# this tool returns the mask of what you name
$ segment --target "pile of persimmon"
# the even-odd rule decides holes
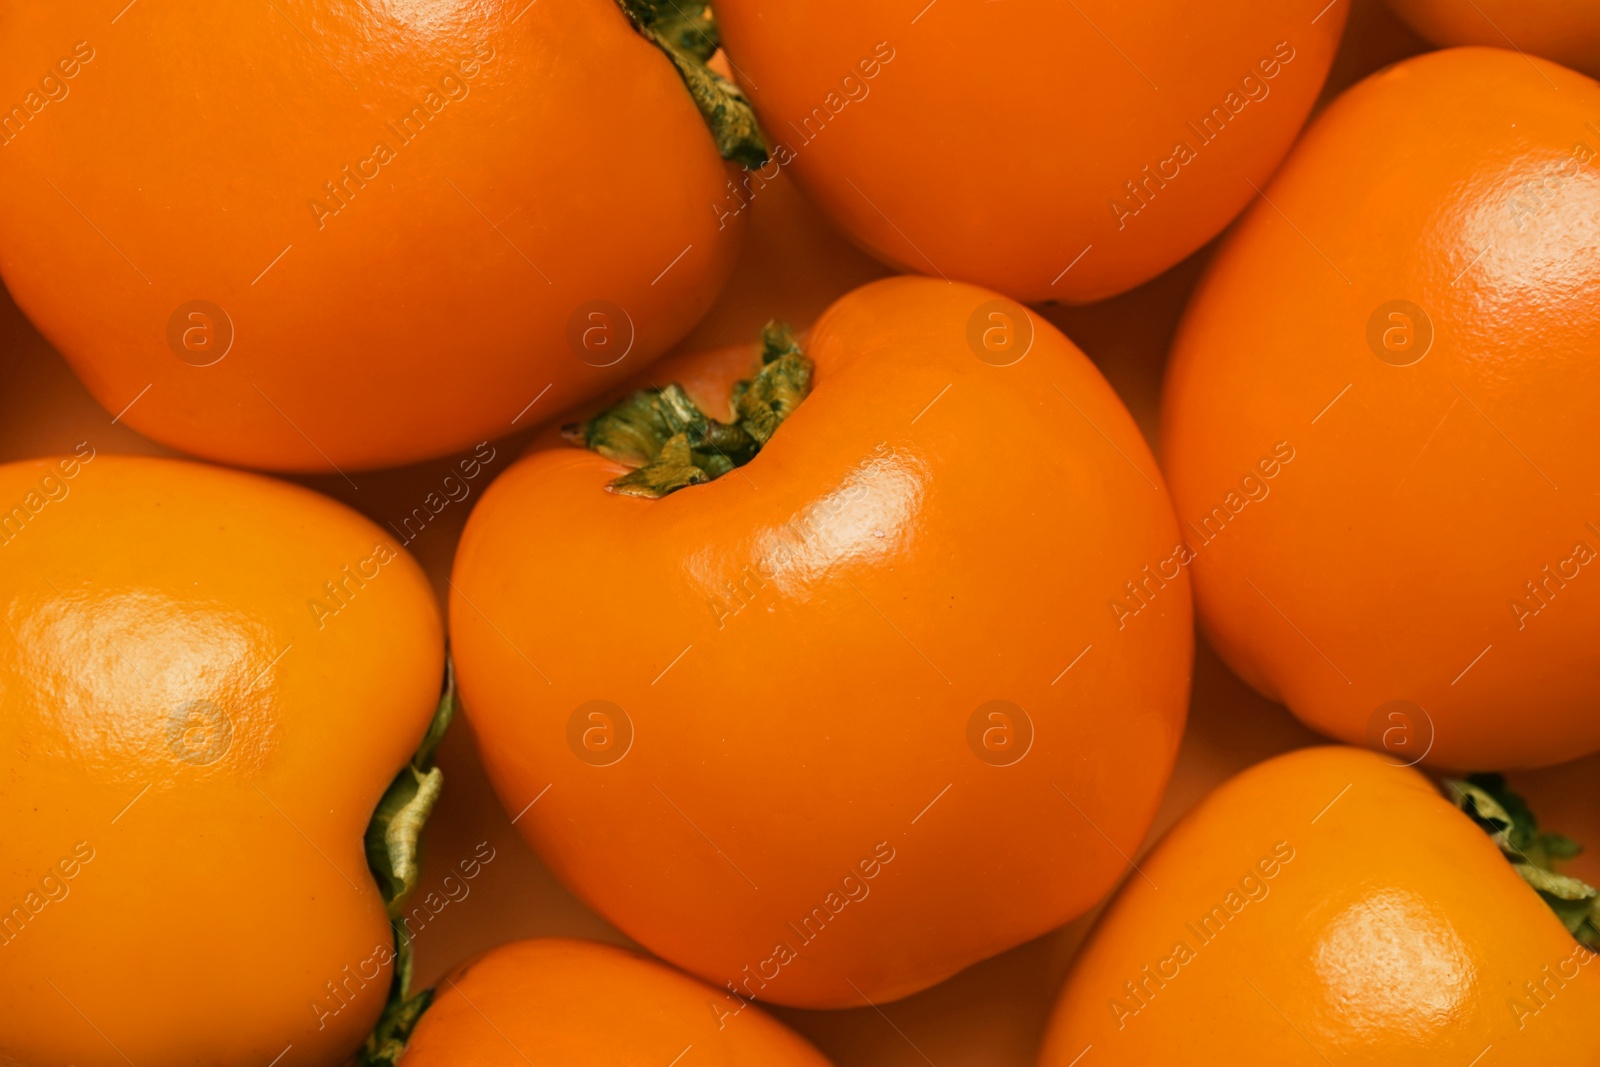
[[[631,1064],[826,1067],[828,1059],[762,1007],[877,1010],[1106,905],[1056,996],[1038,1064],[1600,1064],[1600,901],[1574,840],[1545,827],[1505,776],[1600,754],[1600,457],[1600,33],[1600,8],[1541,0],[1396,0],[1355,10],[1373,51],[1418,50],[1360,81],[1361,51],[1338,52],[1350,5],[1322,0],[940,2],[581,0],[414,5],[122,3],[101,8],[0,0],[0,274],[12,299],[103,408],[84,441],[66,416],[0,469],[0,1065],[276,1067]],[[459,709],[512,833],[628,947],[539,936],[488,913],[491,936],[420,968],[412,916],[444,774],[436,758]],[[1228,669],[1336,745],[1223,752],[1205,727],[1185,744],[1197,622]],[[1150,293],[1187,291],[1159,394],[1118,396],[1134,369],[1090,327],[1159,334]],[[129,428],[203,461],[312,476],[307,485],[178,457],[115,455]],[[376,481],[417,489],[419,526],[388,514]],[[1178,818],[1197,767],[1238,771]],[[1581,781],[1551,821],[1600,819]],[[432,525],[446,494],[461,537]]]

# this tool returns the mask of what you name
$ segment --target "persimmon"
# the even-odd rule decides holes
[[[1211,239],[1256,195],[1296,136],[1326,76],[1346,18],[1346,5],[1319,0],[1235,0],[1229,3],[1015,0],[998,3],[715,0],[730,61],[772,141],[772,163],[740,180],[741,187],[759,189],[762,174],[790,166],[810,194],[858,243],[896,268],[985,285],[1020,300],[1082,303],[1125,291],[1165,270]]]
[[[1544,57],[1600,77],[1600,6],[1563,0],[1472,0],[1467,4],[1454,0],[1389,0],[1389,5],[1413,30],[1437,44],[1449,46],[1476,45],[1513,48]]]
[[[1169,364],[1160,437],[1175,502],[1193,551],[1198,613],[1214,645],[1238,674],[1316,729],[1347,742],[1376,744],[1448,767],[1508,769],[1552,764],[1600,749],[1600,576],[1599,453],[1594,449],[1593,412],[1600,403],[1600,134],[1585,124],[1600,112],[1600,84],[1551,63],[1505,51],[1471,48],[1423,54],[1355,85],[1321,115],[1217,255],[1185,314]]]
[[[1179,1049],[1185,1064],[1222,1065],[1241,1061],[1295,1065],[1357,1064],[1456,1067],[1474,1062],[1589,1064],[1600,1060],[1600,959],[1576,939],[1532,885],[1574,882],[1526,860],[1566,839],[1536,833],[1526,814],[1513,819],[1480,782],[1453,785],[1469,818],[1418,772],[1376,752],[1330,747],[1298,750],[1258,764],[1222,784],[1164,837],[1120,891],[1074,964],[1048,1029],[1040,1067],[1072,1064],[1141,1065],[1166,1061]]]
[[[414,756],[439,700],[444,637],[436,603],[421,569],[375,525],[328,498],[279,481],[180,461],[99,455],[87,444],[75,456],[0,465],[0,599],[6,606],[0,650],[0,893],[0,1061],[11,1063],[267,1065],[338,1064],[356,1049],[382,1009],[398,951],[385,908],[397,883],[414,884],[416,832],[439,788],[439,772]]]
[[[1129,414],[1092,364],[1055,328],[992,291],[900,276],[871,283],[834,302],[802,343],[780,327],[767,330],[759,359],[744,345],[659,366],[649,387],[568,429],[579,448],[549,433],[485,492],[466,527],[452,578],[450,625],[464,704],[501,801],[555,873],[596,910],[655,953],[727,990],[724,1012],[748,996],[790,1005],[839,1007],[904,996],[1087,910],[1116,879],[1152,821],[1182,731],[1192,656],[1191,608],[1182,568],[1169,562],[1179,535],[1158,472]],[[1135,581],[1148,595],[1136,617],[1116,614],[1110,602]]]
[[[106,410],[161,443],[229,463],[283,470],[328,471],[406,464],[527,427],[615,384],[664,351],[708,309],[734,264],[741,224],[712,212],[737,170],[718,151],[753,164],[765,158],[747,106],[700,62],[715,44],[714,24],[655,0],[384,6],[281,0],[262,5],[138,4],[91,15],[79,6],[3,0],[0,16],[0,272],[19,306],[60,350]],[[719,118],[714,132],[696,109],[697,99]]]
[[[534,1061],[544,1067],[589,1067],[594,1064],[671,1064],[679,1060],[716,1067],[828,1067],[828,1061],[805,1040],[755,1007],[746,1007],[734,1018],[720,1019],[706,1007],[719,1001],[718,991],[661,964],[614,946],[571,939],[538,939],[502,945],[457,970],[440,984],[404,1050],[407,1067],[520,1067]]]

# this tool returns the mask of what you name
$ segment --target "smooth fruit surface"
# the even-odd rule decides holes
[[[1206,242],[1257,194],[1297,134],[1326,75],[1345,20],[1347,7],[1314,0],[1242,0],[1230,3],[1014,0],[998,3],[719,0],[715,5],[730,61],[774,143],[775,164],[792,168],[818,203],[863,246],[899,269],[986,285],[1021,300],[1083,302],[1120,293],[1158,274]]]
[[[1218,255],[1190,305],[1174,346],[1164,399],[1162,449],[1178,512],[1198,558],[1192,565],[1201,619],[1218,651],[1239,674],[1321,732],[1454,768],[1513,768],[1553,764],[1600,748],[1600,577],[1600,455],[1592,446],[1600,383],[1600,163],[1600,84],[1553,64],[1504,51],[1461,48],[1411,59],[1358,84],[1322,114]],[[1258,464],[1279,446],[1294,456],[1270,482]]]
[[[1176,826],[1141,863],[1084,947],[1057,1006],[1040,1060],[1041,1067],[1065,1067],[1079,1057],[1109,1066],[1154,1064],[1181,1048],[1183,1062],[1204,1066],[1250,1062],[1301,1065],[1452,1067],[1473,1062],[1594,1064],[1600,1061],[1600,958],[1581,947],[1477,825],[1455,809],[1422,775],[1374,753],[1344,748],[1313,748],[1278,756],[1225,782]]]
[[[264,478],[176,461],[97,455],[86,445],[76,456],[0,466],[0,714],[0,1002],[0,1061],[32,1065],[199,1064],[335,1065],[354,1050],[376,1018],[388,987],[393,942],[382,900],[367,867],[361,839],[380,795],[421,739],[437,699],[442,667],[442,626],[421,570],[374,525],[324,496]]]
[[[404,1062],[420,1067],[519,1067],[533,1061],[544,1067],[588,1067],[593,1064],[666,1065],[678,1059],[714,1067],[827,1067],[828,1061],[806,1041],[763,1012],[654,961],[615,947],[581,940],[543,939],[517,942],[496,948],[445,979],[409,1043]]]
[[[1512,48],[1559,62],[1600,77],[1600,5],[1570,0],[1389,0],[1389,6],[1420,34],[1441,46],[1477,45]]]
[[[410,463],[526,427],[629,376],[680,338],[710,305],[733,264],[740,225],[713,212],[731,173],[671,63],[632,28],[614,0],[573,0],[558,4],[332,4],[287,0],[257,5],[135,4],[120,12],[6,0],[0,10],[0,271],[13,297],[112,414],[164,444],[230,463],[289,470],[346,470]]]
[[[502,802],[554,871],[595,909],[659,955],[741,995],[803,1006],[846,1006],[904,996],[1085,911],[1113,882],[1149,826],[1173,760],[1186,706],[1192,648],[1190,597],[1180,566],[1147,578],[1171,554],[1178,535],[1158,473],[1132,419],[1092,364],[1053,327],[984,289],[896,277],[863,286],[830,307],[803,345],[815,364],[815,388],[747,466],[655,501],[606,492],[621,465],[549,438],[499,478],[471,516],[455,563],[450,614],[463,700]],[[730,380],[750,375],[755,351],[744,346],[658,368],[662,381],[679,380],[709,413],[727,410]],[[1144,607],[1119,615],[1111,604],[1132,580],[1150,582]]]

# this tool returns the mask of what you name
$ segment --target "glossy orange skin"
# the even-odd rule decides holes
[[[554,938],[522,941],[500,946],[455,972],[436,987],[436,996],[410,1040],[404,1061],[419,1067],[524,1067],[530,1061],[545,1067],[588,1067],[595,1064],[664,1065],[692,1050],[692,1062],[710,1067],[828,1067],[829,1061],[798,1035],[755,1007],[735,1003],[729,996],[641,955],[597,942]]]
[[[353,1051],[375,1020],[387,993],[392,934],[363,853],[362,835],[382,791],[419,742],[436,702],[442,662],[442,625],[424,575],[399,552],[323,622],[308,606],[323,590],[388,540],[378,528],[332,500],[278,481],[182,462],[98,454],[67,478],[52,459],[0,466],[0,501],[7,507],[38,493],[45,505],[0,547],[0,818],[7,830],[0,837],[0,1062],[110,1067],[119,1063],[265,1065],[292,1044],[281,1065],[332,1065]]]
[[[1448,767],[1515,768],[1557,763],[1599,749],[1600,583],[1575,557],[1600,551],[1600,456],[1593,447],[1593,414],[1600,401],[1600,155],[1600,137],[1584,123],[1600,112],[1600,84],[1551,64],[1496,50],[1463,49],[1423,55],[1374,76],[1339,98],[1312,127],[1257,206],[1240,222],[1193,298],[1175,344],[1164,397],[1162,449],[1180,519],[1200,549],[1193,568],[1202,623],[1230,667],[1314,728],[1351,743],[1365,743],[1384,705],[1400,699],[1422,708],[1433,729],[1420,716],[1407,753]],[[1203,530],[1255,462],[1279,440],[1297,451],[1262,500]],[[1391,300],[1411,300],[1432,322],[1433,343],[1423,356],[1376,354],[1423,335],[1379,312]],[[1367,330],[1377,320],[1378,347],[1368,347]]]
[[[1600,78],[1600,6],[1568,0],[1473,0],[1469,4],[1458,0],[1389,0],[1389,6],[1419,34],[1443,46],[1476,45],[1516,49],[1565,64]]]
[[[1007,0],[1003,3],[861,3],[850,0],[717,0],[716,11],[731,62],[785,163],[836,222],[874,255],[901,269],[981,284],[1026,301],[1088,302],[1128,290],[1176,263],[1218,233],[1266,181],[1298,132],[1328,71],[1347,14],[1338,3],[1313,22],[1326,0],[1238,0],[1219,6],[1168,0],[1134,5],[1121,0]],[[1219,106],[1226,117],[1208,144],[1190,127]],[[1182,142],[1195,158],[1157,171]],[[1137,200],[1124,183],[1147,183]],[[1271,79],[1255,68],[1268,60]]]
[[[456,561],[449,617],[464,702],[501,800],[555,873],[601,914],[661,957],[741,994],[808,1008],[858,1005],[905,996],[1087,910],[1117,878],[1150,824],[1181,735],[1192,656],[1191,608],[1181,572],[1124,631],[1107,604],[1123,582],[1169,551],[1177,532],[1159,475],[1131,418],[1094,366],[1042,318],[1026,356],[1004,368],[980,361],[967,346],[968,320],[994,293],[904,276],[873,282],[836,301],[810,333],[806,349],[816,363],[815,389],[752,463],[715,481],[651,502],[603,490],[624,468],[593,453],[547,441],[500,477],[471,515]],[[966,735],[978,707],[998,698],[1021,706],[1034,726],[1033,744],[1009,767],[982,761]],[[582,704],[611,700],[633,725],[631,749],[605,767],[580,758],[588,734],[569,744],[569,722]],[[752,346],[662,369],[722,411],[733,371],[752,372]],[[626,731],[596,719],[595,745]]]
[[[1066,1067],[1091,1046],[1082,1063],[1129,1066],[1165,1062],[1179,1049],[1184,1064],[1221,1065],[1245,1062],[1324,1067],[1330,1062],[1355,1067],[1459,1067],[1475,1060],[1522,1065],[1600,1063],[1600,959],[1579,945],[1479,828],[1450,804],[1423,775],[1372,752],[1331,747],[1299,750],[1258,764],[1222,784],[1157,845],[1117,897],[1080,954],[1054,1013],[1039,1061],[1041,1067]]]
[[[34,97],[43,104],[0,148],[0,272],[15,299],[112,414],[128,407],[122,421],[168,445],[229,463],[303,472],[390,466],[431,457],[528,426],[619,381],[667,349],[709,308],[735,260],[740,225],[713,212],[731,173],[668,59],[632,29],[614,0],[488,5],[464,0],[397,6],[281,0],[261,5],[143,4],[91,18],[80,6],[4,0],[0,19],[0,110]],[[585,363],[569,343],[569,322],[581,306],[601,299],[623,308],[637,333],[627,357],[605,369]],[[205,324],[169,343],[169,318],[194,299],[219,305],[233,324],[234,344],[222,359],[178,353],[185,343],[205,348]],[[82,40],[93,57],[66,79],[55,65]],[[396,132],[414,104],[426,122]]]

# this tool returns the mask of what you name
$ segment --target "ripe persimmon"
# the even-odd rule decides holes
[[[1342,747],[1302,749],[1251,767],[1220,786],[1164,837],[1122,889],[1078,956],[1050,1024],[1039,1065],[1168,1063],[1177,1049],[1186,1065],[1268,1063],[1296,1067],[1342,1064],[1462,1067],[1475,1061],[1523,1064],[1600,1062],[1600,958],[1580,944],[1530,882],[1571,882],[1522,860],[1553,839],[1507,824],[1523,843],[1503,845],[1459,810],[1422,775],[1379,754]],[[1474,784],[1454,786],[1490,807],[1495,802]]]
[[[1198,611],[1213,644],[1238,674],[1316,729],[1350,743],[1373,743],[1448,767],[1515,768],[1558,763],[1600,749],[1600,507],[1600,459],[1593,428],[1600,387],[1600,133],[1600,84],[1551,63],[1505,51],[1471,48],[1431,53],[1403,62],[1353,87],[1321,115],[1217,255],[1188,308],[1174,347],[1164,395],[1162,448],[1175,502],[1193,548]]]
[[[986,285],[1021,300],[1081,303],[1114,295],[1153,277],[1214,237],[1264,184],[1295,137],[1319,92],[1343,29],[1347,5],[1318,0],[1235,0],[1229,3],[1015,0],[999,3],[716,0],[731,64],[772,138],[773,166],[792,166],[807,191],[860,244],[896,268]]]
[[[667,349],[711,304],[734,263],[740,225],[713,212],[733,174],[684,82],[714,94],[714,76],[698,62],[716,32],[700,15],[669,27],[646,24],[659,1],[571,0],[547,4],[450,2],[396,7],[283,0],[262,4],[129,4],[122,11],[0,0],[0,272],[18,305],[60,350],[102,405],[141,432],[175,448],[245,466],[308,471],[401,465],[527,427],[615,384]],[[722,148],[753,163],[761,149],[743,141]]]
[[[680,1060],[709,1067],[828,1067],[828,1060],[798,1035],[753,1006],[733,1005],[739,1010],[719,1016],[716,1009],[728,996],[659,963],[611,945],[568,939],[538,939],[502,945],[460,968],[440,984],[404,1050],[407,1067],[524,1067],[531,1062],[546,1067],[588,1067],[599,1064],[667,1066]]]
[[[455,563],[449,616],[464,702],[501,801],[556,874],[594,908],[652,951],[738,995],[802,1006],[846,1006],[904,996],[1086,911],[1114,882],[1151,823],[1182,732],[1192,657],[1190,595],[1172,554],[1179,535],[1158,472],[1130,415],[1092,364],[1054,327],[988,290],[900,276],[867,284],[832,304],[801,345],[779,328],[768,329],[760,360],[745,346],[658,366],[657,383],[568,431],[592,451],[546,436],[486,492],[469,520]],[[1110,604],[1136,581],[1148,592],[1140,611],[1119,615]]]
[[[1390,7],[1418,33],[1437,44],[1448,46],[1476,45],[1512,48],[1545,57],[1600,78],[1600,5],[1557,0],[1388,0]]]
[[[415,847],[415,838],[364,843],[381,796],[387,803],[438,702],[444,642],[436,602],[421,569],[376,526],[328,498],[275,480],[180,461],[98,455],[86,444],[75,456],[0,465],[0,600],[5,606],[0,662],[0,1063],[81,1065],[206,1063],[236,1067],[339,1063],[358,1047],[382,1008],[397,948],[385,912],[387,892],[368,870],[369,848]],[[414,858],[384,871],[415,881]]]

